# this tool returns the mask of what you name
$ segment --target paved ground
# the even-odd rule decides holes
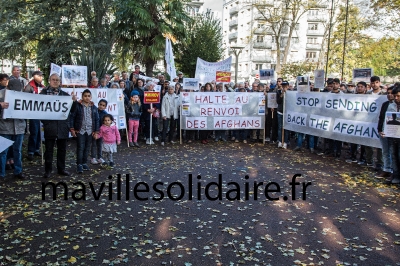
[[[95,165],[90,172],[66,178],[55,175],[49,181],[42,178],[43,168],[38,161],[23,163],[29,178],[21,181],[9,178],[0,183],[0,265],[113,265],[117,264],[138,265],[290,265],[298,264],[321,265],[400,265],[400,246],[399,189],[394,186],[388,186],[372,177],[376,174],[365,168],[306,153],[295,153],[268,145],[219,142],[207,145],[193,144],[144,147],[137,149],[120,146],[115,169],[102,169]],[[159,202],[150,198],[160,198],[160,193],[152,189],[152,185],[158,181],[165,183],[156,187],[167,196],[166,187],[173,182],[181,182],[186,190],[183,199],[176,201],[165,198]],[[64,200],[63,189],[58,188],[57,200],[51,200],[51,188],[46,188],[46,200],[42,200],[42,181],[65,182],[68,186],[68,200]],[[218,180],[218,174],[222,174],[222,200],[212,201],[205,199],[204,191],[208,183]],[[313,183],[307,187],[306,200],[302,200],[301,185],[295,186],[297,200],[292,200],[291,180],[293,175],[298,173],[302,175],[296,181]],[[138,197],[150,197],[147,201],[136,200],[134,194],[135,184],[141,181],[149,184],[151,192],[137,192]],[[227,191],[236,187],[228,182],[238,182],[241,200],[229,201],[226,197]],[[270,185],[267,195],[273,198],[280,197],[278,201],[267,200],[264,193],[267,182],[277,182],[282,192],[271,193],[277,186]],[[193,173],[193,200],[188,200],[188,176]],[[82,182],[86,189],[86,200],[73,200],[72,196],[82,198],[82,192],[74,191],[83,187],[73,182]],[[117,173],[121,174],[121,200],[117,200],[118,184],[116,180]],[[98,194],[102,181],[106,182],[99,200],[95,200],[91,190]],[[264,182],[258,188],[258,199],[254,200],[253,182]],[[126,185],[125,174],[130,174],[129,200],[126,200]],[[114,175],[112,188],[113,198],[109,200],[109,175]],[[210,197],[218,196],[217,185],[210,185]],[[181,191],[176,187],[170,191],[171,197],[179,197]],[[197,182],[201,183],[202,199],[197,199]],[[249,200],[245,199],[246,181],[249,185]],[[73,152],[68,152],[69,164],[73,165]],[[69,145],[71,151],[75,148],[72,140]],[[235,197],[236,192],[230,191],[228,196]],[[145,185],[139,185],[138,189],[145,190]],[[202,175],[199,182],[196,175]]]

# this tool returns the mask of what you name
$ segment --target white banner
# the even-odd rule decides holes
[[[6,90],[5,97],[4,101],[9,103],[8,109],[3,109],[3,118],[22,119],[29,119],[52,120],[63,120],[67,119],[73,102],[72,97],[68,96],[57,96],[37,94],[21,92]]]
[[[167,68],[166,70],[170,77],[170,80],[173,80],[176,76],[177,78],[176,71],[173,54],[172,45],[170,39],[166,38],[165,58]]]
[[[264,129],[265,107],[265,99],[264,93],[255,93],[209,92],[183,92],[180,94],[182,103],[181,120],[182,129],[213,130],[240,129]]]
[[[385,95],[370,95],[342,94],[324,93],[318,92],[300,93],[293,91],[286,91],[285,96],[284,121],[284,129],[307,134],[326,138],[374,147],[381,147],[377,127],[381,106],[387,99]]]
[[[71,85],[86,86],[88,85],[87,76],[87,66],[67,65],[62,65],[62,85]]]
[[[122,89],[92,89],[92,88],[88,90],[90,90],[92,94],[92,101],[96,107],[101,99],[105,99],[108,103],[106,108],[106,112],[114,117],[114,121],[119,129],[124,129],[127,127],[126,124],[124,102],[124,97]],[[82,96],[82,92],[89,88],[75,88],[75,95],[79,101]],[[73,88],[63,88],[62,90],[72,95],[74,90]],[[101,120],[100,123],[101,126]]]
[[[231,57],[219,62],[209,62],[205,61],[200,58],[197,58],[196,70],[195,74],[195,78],[199,79],[199,82],[203,84],[207,82],[215,81],[216,77],[216,72],[219,71],[225,71],[230,72],[231,68],[232,57]]]

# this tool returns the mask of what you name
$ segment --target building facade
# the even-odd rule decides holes
[[[311,9],[300,7],[296,20],[289,16],[292,14],[283,10],[282,0],[224,0],[222,19],[224,42],[227,48],[227,52],[226,56],[232,56],[232,75],[234,80],[236,56],[230,47],[235,47],[241,51],[238,57],[238,81],[249,80],[253,79],[260,69],[276,69],[277,65],[277,46],[280,46],[280,63],[285,63],[306,61],[315,62],[324,65],[325,61],[324,57],[330,19],[330,7],[327,1],[323,0],[314,5]],[[279,17],[280,15],[285,17],[286,22],[278,26],[273,24],[274,16]],[[286,61],[284,61],[285,46],[289,46]],[[293,28],[289,42],[290,28]],[[305,6],[308,1],[304,0]],[[294,20],[295,24],[291,24]]]

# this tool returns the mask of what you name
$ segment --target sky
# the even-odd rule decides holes
[[[223,6],[223,0],[204,0],[204,3],[203,8],[206,9],[208,8],[213,10],[214,11],[218,11],[222,12]]]

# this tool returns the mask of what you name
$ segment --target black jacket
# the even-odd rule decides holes
[[[378,125],[377,130],[378,128],[378,132],[383,132],[383,126],[385,119],[385,115],[387,110],[390,103],[391,102],[387,101],[383,103],[381,107],[379,118]]]
[[[66,120],[42,120],[44,131],[44,138],[47,139],[68,139],[69,137],[70,127],[69,120],[70,122],[71,113],[73,113],[76,107],[76,102],[74,102],[71,109],[69,116]],[[63,91],[60,89],[58,96],[67,96],[71,97],[68,93]],[[40,93],[41,94],[47,95],[47,91],[49,90],[49,87],[45,87]]]

